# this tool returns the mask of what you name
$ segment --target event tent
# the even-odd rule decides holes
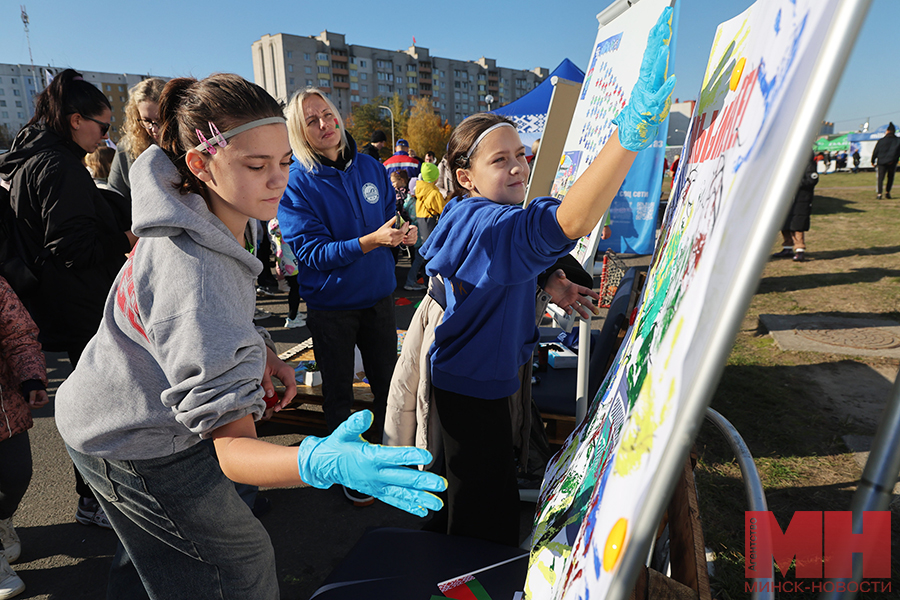
[[[814,148],[814,152],[823,152],[827,151],[833,153],[844,151],[849,152],[849,146],[850,142],[848,138],[849,134],[843,134],[832,136],[824,136],[815,141]]]
[[[541,84],[520,98],[490,112],[507,116],[515,122],[521,138],[526,147],[530,147],[531,143],[542,136],[553,89],[552,78],[557,77],[579,83],[583,82],[584,72],[568,59],[564,59]]]

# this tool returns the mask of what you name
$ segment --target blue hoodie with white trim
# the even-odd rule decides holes
[[[384,167],[370,156],[357,153],[355,142],[348,136],[350,159],[344,170],[319,164],[311,173],[296,161],[291,165],[288,185],[279,207],[278,218],[284,240],[290,245],[299,262],[298,279],[300,296],[315,310],[356,310],[370,307],[393,292],[396,287],[396,280],[393,255],[388,247],[379,247],[364,255],[358,238],[375,231],[395,215],[394,194]]]
[[[473,397],[493,399],[512,395],[519,387],[518,369],[529,360],[539,336],[534,315],[537,276],[574,248],[575,242],[564,235],[556,219],[558,200],[551,198],[537,198],[526,208],[499,204],[485,198],[453,199],[446,207],[436,228],[419,251],[429,261],[425,271],[431,276],[439,274],[444,278],[447,304],[442,323],[437,326],[431,354],[432,382],[439,388]]]

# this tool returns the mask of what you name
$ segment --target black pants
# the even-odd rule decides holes
[[[73,468],[75,479],[75,483],[76,493],[83,499],[95,499],[94,492],[85,481],[75,465],[73,463]],[[70,360],[73,371],[76,367],[81,355],[87,344],[87,341],[73,343],[67,350],[67,354]]]
[[[292,319],[296,318],[298,313],[300,300],[299,290],[298,275],[294,275],[284,277],[289,286],[288,299],[288,306],[289,310],[288,314],[288,318]]]
[[[887,182],[884,191],[890,193],[892,189],[895,172],[899,161],[892,161],[894,162],[883,164],[877,164],[877,194],[882,195],[882,185],[886,174],[887,178]]]
[[[519,498],[515,470],[509,401],[507,397],[489,400],[471,397],[434,387],[434,396],[441,422],[448,488],[448,494],[445,509],[447,513],[447,533],[481,539],[511,546],[519,546]]]
[[[374,396],[373,412],[375,420],[366,437],[370,442],[381,441],[390,383],[397,357],[397,336],[393,297],[387,296],[370,308],[341,311],[308,310],[307,325],[312,336],[315,358],[322,375],[323,407],[327,426],[332,432],[350,415],[353,400],[354,346],[358,346],[362,357],[364,370]]]
[[[32,458],[27,430],[0,442],[0,519],[7,519],[14,514],[29,485],[32,475]]]

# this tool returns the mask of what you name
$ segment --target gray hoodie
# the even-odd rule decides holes
[[[56,423],[65,442],[77,451],[107,459],[129,460],[164,457],[188,448],[215,429],[250,414],[259,419],[265,409],[261,384],[266,355],[264,341],[252,320],[255,304],[254,278],[261,272],[262,263],[241,246],[221,221],[212,214],[199,194],[181,195],[173,185],[179,179],[175,166],[160,148],[153,145],[136,160],[130,173],[133,196],[133,231],[140,239],[109,292],[100,329],[86,348],[73,374],[60,387],[56,395]]]

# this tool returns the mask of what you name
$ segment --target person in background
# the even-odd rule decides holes
[[[895,173],[900,155],[900,139],[895,134],[895,125],[890,122],[883,137],[877,142],[872,154],[871,162],[873,166],[877,165],[876,198],[881,200],[883,188],[886,198],[891,199],[890,193],[892,188]],[[886,176],[887,180],[886,186],[882,187]]]
[[[85,157],[85,164],[91,174],[95,184],[112,208],[119,228],[123,230],[130,229],[131,225],[131,203],[122,194],[109,185],[108,178],[117,151],[107,146],[101,146]]]
[[[359,151],[372,157],[380,162],[380,152],[386,143],[386,136],[383,130],[374,130],[371,135],[370,141]]]
[[[130,89],[125,111],[124,135],[119,141],[109,175],[109,185],[127,199],[130,215],[131,191],[129,172],[131,165],[138,156],[152,144],[157,143],[159,135],[159,96],[165,84],[164,79],[152,77],[140,82]]]
[[[790,211],[782,228],[783,248],[780,252],[774,254],[772,258],[791,258],[796,262],[806,262],[806,255],[805,232],[810,230],[810,223],[811,207],[814,195],[814,191],[819,179],[815,157],[811,155],[806,167]]]
[[[437,187],[436,183],[439,178],[439,169],[433,164],[427,163],[423,165],[421,174],[417,181],[415,190],[416,212],[418,219],[418,234],[420,238],[424,242],[437,223],[446,203],[446,199]]]
[[[670,167],[671,176],[674,182],[679,164],[680,160],[680,155],[675,155],[675,156]]]
[[[852,159],[853,165],[852,172],[856,174],[859,170],[859,165],[861,161],[861,157],[857,148],[852,154]]]
[[[289,136],[295,159],[277,214],[283,237],[297,257],[300,294],[307,302],[307,325],[312,336],[315,358],[322,374],[323,408],[328,429],[332,432],[351,415],[356,345],[359,349],[373,396],[374,424],[366,436],[373,443],[381,440],[389,386],[397,356],[397,338],[393,294],[397,284],[392,249],[402,244],[415,245],[418,230],[406,223],[398,225],[395,197],[385,168],[367,155],[359,154],[332,101],[318,88],[307,88],[294,94],[287,109]],[[372,503],[372,498],[345,486],[345,497],[360,507]]]
[[[38,279],[38,290],[20,297],[40,329],[39,339],[45,351],[67,353],[72,367],[76,368],[83,350],[98,329],[109,290],[137,238],[118,223],[113,210],[97,188],[82,161],[84,157],[105,143],[112,116],[111,106],[106,96],[74,70],[66,68],[36,98],[34,116],[16,137],[11,150],[0,157],[0,176],[11,181],[10,200],[16,215],[15,226]],[[79,498],[75,520],[81,524],[111,528],[102,508],[76,469],[76,488]]]
[[[273,218],[268,221],[268,233],[276,258],[276,274],[284,278],[289,287],[288,298],[288,315],[284,324],[284,328],[297,328],[304,327],[306,323],[306,314],[298,312],[301,298],[299,292],[299,285],[297,280],[298,264],[297,260],[289,246],[284,242],[277,218]]]
[[[420,171],[420,166],[419,161],[409,155],[409,143],[404,139],[400,139],[396,141],[395,149],[395,153],[383,163],[389,176],[399,168],[405,170],[410,178],[417,177]]]
[[[0,277],[0,399],[0,505],[0,598],[12,598],[25,590],[24,583],[9,565],[20,558],[21,543],[13,525],[13,517],[32,479],[32,457],[27,430],[33,426],[31,411],[45,406],[49,400],[46,390],[47,382],[45,359],[38,341],[38,329],[25,308],[4,278]]]
[[[437,161],[435,153],[433,151],[429,150],[430,151],[427,151],[424,158],[424,162],[427,163],[437,164]]]
[[[448,165],[446,152],[438,164],[439,174],[436,185],[441,194],[448,200],[450,199],[449,194],[453,187],[453,171]]]

